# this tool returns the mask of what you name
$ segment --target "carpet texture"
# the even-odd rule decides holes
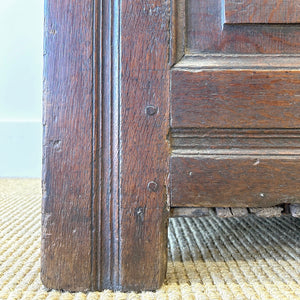
[[[170,220],[169,233],[169,255],[167,275],[165,283],[162,288],[155,292],[133,293],[114,293],[110,291],[85,293],[71,293],[48,290],[42,286],[40,279],[40,215],[41,199],[40,180],[32,179],[0,179],[0,299],[65,299],[88,300],[103,299],[225,299],[300,299],[300,220],[287,216],[279,218],[265,219],[252,216],[240,219],[220,219],[212,217],[198,218],[179,218]]]

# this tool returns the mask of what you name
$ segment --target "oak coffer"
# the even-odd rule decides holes
[[[83,1],[63,0],[45,0],[44,103],[43,208],[42,253],[42,280],[47,287],[75,291],[110,289],[119,290],[145,290],[158,288],[164,279],[167,259],[167,228],[170,211],[174,216],[192,209],[229,208],[235,209],[260,208],[300,203],[300,0],[87,0]]]

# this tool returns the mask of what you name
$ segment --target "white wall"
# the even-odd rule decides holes
[[[42,55],[43,33],[43,0],[9,0],[5,1],[0,1],[0,36],[1,40],[0,53],[0,171],[0,177],[10,176],[21,177],[40,177],[41,173],[41,144],[42,128],[41,124],[42,82]]]

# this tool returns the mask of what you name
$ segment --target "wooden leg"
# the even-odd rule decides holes
[[[156,0],[123,1],[115,0],[106,1],[94,0],[78,1],[68,0],[45,0],[45,26],[44,133],[42,245],[42,281],[46,287],[74,291],[111,289],[116,290],[152,290],[160,287],[164,279],[166,268],[168,206],[167,202],[168,146],[166,140],[169,123],[168,93],[169,89],[168,50],[169,2]]]
[[[120,211],[120,223],[112,219],[101,222],[95,235],[89,222],[90,218],[76,207],[76,202],[69,202],[68,207],[61,201],[53,201],[65,208],[60,212],[55,210],[51,214],[44,212],[43,217],[42,279],[43,284],[48,288],[61,289],[72,291],[100,290],[107,289],[127,291],[155,290],[161,286],[165,277],[167,258],[167,211],[165,210],[142,207],[131,209],[124,209]]]
[[[121,243],[121,264],[120,281],[122,286],[127,290],[154,290],[160,287],[164,280],[166,271],[167,261],[167,214],[159,209],[143,207],[134,209],[124,210],[122,218],[122,227],[123,235]]]

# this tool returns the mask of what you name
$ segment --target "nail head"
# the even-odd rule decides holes
[[[158,188],[158,184],[154,181],[150,181],[147,186],[149,188],[147,189],[153,192],[157,192]]]
[[[153,115],[157,113],[157,107],[150,105],[146,107],[146,114],[149,115]]]

